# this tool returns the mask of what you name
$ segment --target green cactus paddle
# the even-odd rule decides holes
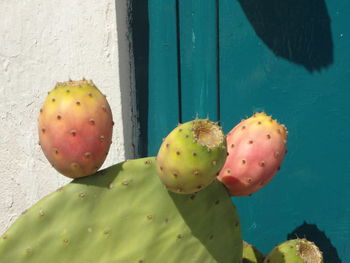
[[[196,194],[190,195],[180,195],[167,191],[157,176],[154,157],[120,163],[88,177],[77,179],[41,200],[17,219],[14,224],[0,237],[0,263],[59,263],[63,262],[82,263],[180,263],[241,263],[242,242],[238,215],[223,185],[217,181]]]

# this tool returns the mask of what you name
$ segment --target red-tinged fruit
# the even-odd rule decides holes
[[[39,143],[46,157],[55,169],[62,174],[71,178],[76,178],[90,175],[96,172],[102,165],[105,160],[110,148],[113,126],[113,121],[111,109],[105,97],[90,80],[82,80],[80,81],[70,81],[58,83],[55,87],[48,95],[40,111],[38,123]]]
[[[217,178],[228,188],[231,196],[245,196],[250,195],[259,190],[269,182],[279,170],[285,155],[288,131],[285,126],[280,124],[269,116],[263,113],[256,113],[251,117],[242,121],[230,131],[226,137],[227,141],[228,155],[225,163]]]

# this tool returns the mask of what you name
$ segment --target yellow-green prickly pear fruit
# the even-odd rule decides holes
[[[299,239],[294,239],[286,241],[276,246],[267,256],[264,261],[264,263],[323,263],[323,257],[322,253],[319,249],[313,242],[309,241],[305,238],[301,239],[297,238]]]
[[[182,194],[189,194],[197,192],[212,183],[225,162],[227,154],[226,141],[222,128],[215,123],[207,119],[196,119],[179,125],[164,139],[157,156],[157,170],[160,178],[166,188],[174,192]]]
[[[77,178],[93,174],[101,167],[108,153],[111,142],[113,123],[111,109],[105,97],[91,81],[82,80],[80,81],[70,81],[59,83],[56,86],[48,95],[40,111],[38,123],[39,143],[46,157],[55,169],[62,174],[71,178]]]
[[[252,245],[247,243],[248,242],[243,241],[243,252],[242,263],[263,263],[265,257],[256,247]]]

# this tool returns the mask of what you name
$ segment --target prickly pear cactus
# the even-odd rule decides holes
[[[275,247],[267,256],[264,261],[264,263],[323,263],[323,257],[322,253],[316,245],[312,242],[305,239],[292,239],[294,240],[289,240],[282,243]]]
[[[231,196],[243,196],[250,195],[259,190],[269,182],[279,170],[285,155],[287,138],[287,131],[284,125],[280,124],[264,113],[256,113],[251,117],[243,121],[234,127],[227,135],[227,145],[229,154],[223,167],[219,174],[218,179],[229,189]]]
[[[243,241],[243,252],[242,263],[263,263],[265,257],[256,247],[252,245],[247,243],[248,242]]]
[[[221,128],[217,124],[206,119],[198,119],[182,124],[176,128],[164,139],[157,156],[157,170],[161,180],[168,189],[174,192],[182,194],[189,194],[197,192],[206,187],[213,182],[224,163],[227,155],[226,140]]]
[[[111,110],[105,97],[91,81],[82,80],[80,81],[72,81],[57,83],[56,87],[49,93],[40,111],[38,127],[39,137],[39,143],[46,157],[55,169],[62,174],[68,177],[75,178],[89,175],[95,173],[102,165],[108,153],[111,142],[113,122]]]
[[[65,262],[84,263],[88,262],[103,263],[177,263],[181,262],[192,263],[241,263],[242,242],[238,215],[223,185],[217,181],[195,195],[180,195],[167,191],[157,176],[154,157],[124,162],[101,171],[94,175],[77,179],[43,199],[23,214],[0,238],[0,263],[48,263]]]

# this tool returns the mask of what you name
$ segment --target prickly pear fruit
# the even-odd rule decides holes
[[[264,261],[264,263],[323,263],[323,257],[322,253],[316,245],[312,242],[305,239],[293,239],[284,242],[276,246],[267,256]]]
[[[168,189],[174,192],[182,194],[188,194],[196,192],[204,188],[213,182],[224,163],[227,155],[226,148],[226,143],[225,136],[220,126],[206,119],[197,119],[192,121],[181,124],[176,128],[164,139],[157,156],[157,170],[161,180]]]
[[[243,241],[243,252],[242,263],[263,263],[265,257],[256,247],[252,245],[247,243],[248,242]]]
[[[227,146],[229,154],[223,168],[220,172],[218,178],[229,190],[231,196],[243,196],[250,195],[260,189],[270,181],[280,168],[286,152],[287,131],[284,125],[280,125],[277,121],[268,116],[264,113],[256,113],[251,117],[241,122],[230,131],[227,136]]]
[[[40,111],[38,127],[39,137],[39,143],[46,157],[55,169],[62,174],[68,177],[73,178],[81,177],[93,174],[101,167],[108,153],[111,142],[113,123],[111,109],[105,97],[91,81],[82,80],[80,81],[70,81],[59,83],[56,86],[48,95]]]
[[[224,186],[220,182],[215,182],[199,193],[191,195],[179,195],[166,190],[157,176],[155,165],[155,158],[144,158],[121,163],[100,171],[94,175],[77,179],[41,200],[17,219],[14,223],[0,238],[0,263],[56,263],[61,262],[84,263],[91,262],[102,263],[241,263],[242,253],[242,240],[238,214]]]

